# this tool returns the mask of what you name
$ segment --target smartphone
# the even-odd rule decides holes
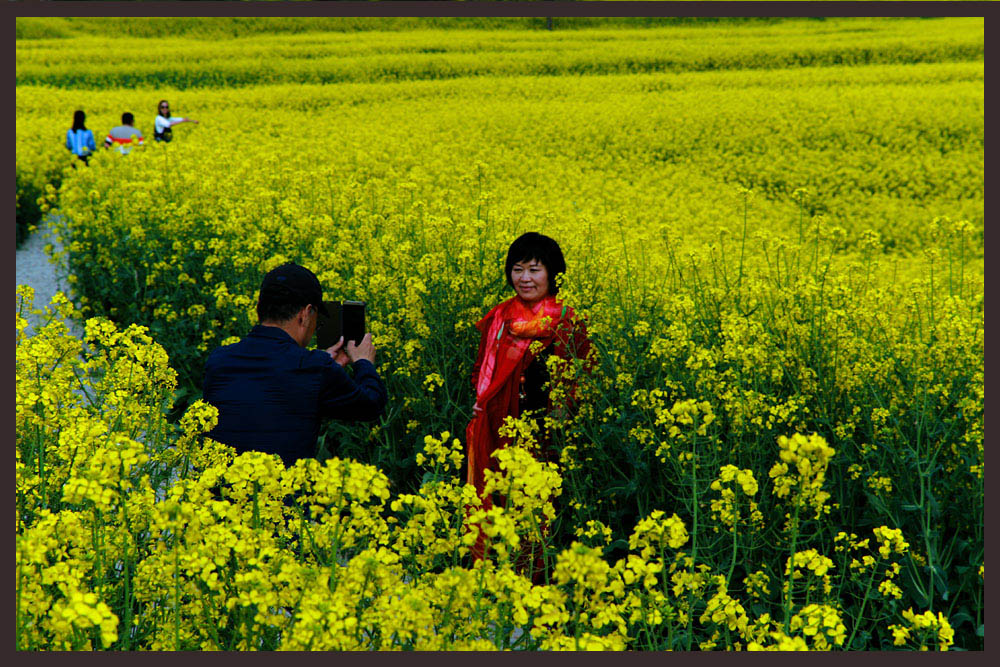
[[[366,306],[365,302],[359,301],[343,301],[341,310],[342,332],[346,343],[353,340],[357,345],[361,342],[365,335],[366,331],[366,323],[365,319],[366,311]]]
[[[320,316],[316,334],[316,341],[318,349],[325,349],[337,343],[343,335],[345,344],[351,340],[360,343],[364,336],[366,327],[365,320],[366,303],[361,301],[324,301],[324,305],[330,313],[329,317]]]

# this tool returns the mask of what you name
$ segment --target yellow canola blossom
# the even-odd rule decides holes
[[[29,332],[32,289],[16,286],[15,402],[16,648],[137,650],[854,649],[982,647],[984,459],[984,68],[982,18],[797,20],[633,29],[308,32],[181,38],[76,37],[86,19],[17,19],[16,159],[18,236],[49,212],[53,259],[75,290],[37,311],[43,323]],[[290,259],[314,269],[328,299],[364,299],[392,407],[377,425],[330,424],[319,457],[286,468],[275,457],[235,451],[206,437],[217,416],[198,396],[204,358],[212,348],[237,341],[256,320],[256,293],[265,270]],[[509,242],[528,229],[557,238],[568,262],[558,293],[588,327],[591,357],[546,362],[552,411],[509,421],[490,490],[507,503],[487,511],[464,479],[462,438],[473,400],[469,381],[483,314],[510,294],[501,272]],[[126,155],[100,149],[83,168],[61,141],[81,94],[97,139],[130,108],[148,143]],[[163,97],[202,124],[178,127],[171,144],[151,142],[153,103]],[[470,556],[479,525],[492,548],[484,562]],[[84,337],[73,338],[54,315],[79,319]],[[541,570],[523,567],[526,552],[538,553]],[[129,30],[160,30],[154,19]]]
[[[424,437],[425,465],[440,470],[417,494],[393,493],[387,478],[374,467],[346,459],[304,460],[287,470],[276,457],[253,452],[240,455],[204,437],[216,420],[215,408],[195,401],[181,417],[169,439],[188,456],[162,456],[154,432],[124,433],[135,423],[127,417],[105,420],[133,407],[149,421],[162,394],[125,384],[129,379],[166,378],[161,351],[138,329],[120,330],[107,320],[91,319],[86,327],[93,349],[62,358],[46,372],[67,382],[75,373],[57,375],[62,364],[108,369],[84,390],[122,393],[120,405],[82,404],[73,422],[56,413],[26,412],[21,428],[53,429],[48,448],[54,468],[38,474],[25,438],[17,451],[20,531],[17,542],[19,640],[25,646],[81,649],[118,646],[128,635],[142,636],[142,646],[153,649],[427,649],[446,650],[529,646],[541,649],[620,650],[648,640],[651,631],[682,634],[701,627],[700,648],[791,648],[830,649],[845,644],[844,611],[830,603],[793,606],[786,636],[767,613],[755,618],[723,575],[681,551],[666,563],[665,549],[679,550],[693,539],[680,515],[656,510],[637,522],[627,544],[632,553],[612,566],[598,549],[575,542],[554,556],[548,584],[536,585],[513,569],[523,536],[537,539],[563,481],[557,470],[516,445],[498,451],[500,474],[490,475],[490,487],[507,495],[508,507],[482,512],[474,488],[458,483],[455,453],[462,445],[447,432]],[[880,525],[866,541],[841,531],[834,554],[862,554],[861,576],[879,559],[887,563],[877,590],[886,598],[900,598],[893,579],[909,546],[900,530]],[[889,627],[896,643],[936,641],[941,649],[955,641],[948,619],[904,612],[906,624]],[[819,440],[800,437],[783,440],[783,461],[809,474],[829,461],[833,451]],[[793,583],[810,576],[823,586],[814,592],[829,596],[833,561],[814,548],[797,552],[787,564]],[[728,464],[708,487],[755,497],[759,490],[753,471]],[[127,562],[130,589],[141,614],[125,617],[110,605],[117,584],[107,565]],[[468,552],[469,527],[481,523],[497,557],[469,568],[459,565]],[[37,334],[40,359],[70,334],[53,324]],[[746,583],[757,601],[767,600],[770,577],[758,570]],[[607,544],[610,528],[593,520],[582,533]],[[183,476],[164,487],[160,465],[174,465]],[[56,496],[42,488],[59,474],[67,475]],[[64,507],[56,513],[28,501],[45,497]],[[22,362],[19,392],[34,387]],[[71,404],[73,392],[61,387],[57,400]],[[19,353],[32,349],[30,338],[20,341]]]

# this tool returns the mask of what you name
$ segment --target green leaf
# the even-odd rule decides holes
[[[948,619],[953,628],[965,623],[973,623],[974,621],[973,617],[966,611],[962,610],[955,613]]]
[[[937,589],[943,600],[948,601],[950,590],[943,570],[936,565],[931,568],[932,572],[932,578],[936,589]]]
[[[605,548],[605,552],[608,553],[617,549],[628,549],[628,541],[620,538],[613,541]]]

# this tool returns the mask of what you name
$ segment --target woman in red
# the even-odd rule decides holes
[[[497,431],[507,416],[517,417],[531,410],[540,423],[546,411],[553,409],[549,399],[547,358],[553,354],[564,359],[586,358],[590,348],[585,325],[575,319],[574,311],[557,300],[558,287],[555,278],[566,269],[564,257],[557,243],[548,236],[529,231],[514,241],[507,254],[504,276],[517,295],[492,308],[476,325],[482,334],[472,379],[476,395],[474,415],[466,430],[468,464],[467,483],[474,484],[487,509],[492,506],[492,499],[483,495],[485,469],[497,470],[497,461],[491,454],[509,443],[509,438],[501,438]],[[541,457],[547,460],[556,460],[557,454],[547,445],[543,428],[539,434]],[[477,559],[483,556],[482,538],[472,552]],[[543,345],[536,353],[531,350],[531,343],[538,341]]]

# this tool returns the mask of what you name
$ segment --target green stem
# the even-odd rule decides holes
[[[949,271],[948,278],[949,296],[953,296],[953,248],[951,243],[949,243],[948,252],[948,265]]]
[[[801,247],[803,239],[803,222],[804,206],[803,204],[804,198],[799,200],[799,213],[798,236],[798,242]]]
[[[123,627],[130,629],[124,635],[123,640],[125,650],[130,649],[130,644],[125,638],[131,635],[133,611],[133,593],[131,587],[131,577],[132,559],[129,551],[128,536],[133,534],[131,523],[126,507],[126,497],[120,481],[119,484],[119,500],[122,512],[122,522],[125,528],[122,538],[123,569],[124,585],[123,601],[124,607]]]
[[[726,578],[727,591],[731,586],[731,580],[735,567],[737,552],[737,539],[738,519],[738,515],[733,527],[733,535],[731,559],[730,566]]]
[[[179,599],[180,598],[179,585],[180,572],[179,567],[179,552],[175,534],[174,557],[174,563],[175,567],[174,572],[174,627],[175,641],[174,650],[180,650],[180,640],[179,642],[180,630]]]
[[[929,292],[928,309],[929,307],[929,323],[930,335],[933,335],[934,323],[934,264],[932,259],[930,267]]]
[[[737,284],[737,303],[739,299],[739,290],[741,286],[741,282],[743,273],[746,233],[747,229],[748,211],[748,195],[744,193],[744,214],[743,227],[739,268]]]
[[[922,461],[920,454],[923,437],[923,424],[926,413],[927,392],[925,387],[923,392],[920,418],[917,422],[916,445],[916,456],[917,474],[919,482],[921,515],[923,539],[928,561],[928,583],[926,591],[927,609],[933,612],[934,586],[934,558],[935,550],[931,544],[931,524],[929,495],[930,477],[930,469],[923,469]]]
[[[100,596],[103,592],[104,576],[103,549],[102,538],[102,532],[100,528],[103,524],[99,510],[95,504],[93,513],[94,517],[94,524],[92,527],[92,546],[94,550],[94,556],[95,568],[98,574],[98,579],[95,592]]]
[[[21,559],[19,557],[17,564],[17,576],[16,599],[16,610],[15,651],[21,650],[21,630],[22,626],[21,621],[21,599],[23,575]]]
[[[960,236],[960,266],[959,289],[959,298],[961,299],[963,295],[964,279],[964,251],[965,245],[964,240],[964,236]]]
[[[692,457],[689,462],[691,466],[692,494],[692,528],[691,533],[692,549],[690,573],[693,577],[695,573],[695,565],[697,557],[698,513],[697,475],[696,470],[695,453],[696,433],[692,433],[691,442],[691,451]],[[693,598],[693,592],[689,589],[688,597],[687,650],[691,651],[693,640],[693,617],[694,613]]]
[[[260,526],[259,506],[258,499],[258,484],[255,480],[252,501],[253,501],[252,510],[252,527],[255,531],[259,530]]]
[[[820,224],[821,220],[817,216],[816,223],[816,232],[814,248],[814,255],[812,265],[812,271],[815,272],[818,267],[819,235],[820,237]]]
[[[37,452],[42,503],[42,507],[46,509],[49,507],[46,485],[46,481],[44,461],[45,449],[45,439],[43,435],[43,428],[36,424],[35,429],[36,454]],[[40,398],[42,395],[41,374],[41,367],[36,363],[37,390]],[[36,405],[36,412],[40,421],[44,422],[44,407],[41,403],[41,397]]]
[[[798,524],[799,509],[801,501],[801,494],[796,495],[796,501],[794,509],[794,514],[791,520],[790,558],[788,566],[787,580],[783,589],[783,609],[784,613],[783,624],[785,634],[789,634],[792,603],[794,564],[794,558],[796,551],[799,525]]]
[[[690,462],[691,468],[692,490],[692,528],[691,532],[692,548],[692,568],[697,555],[698,517],[699,519],[698,506],[697,477],[695,455],[695,450],[696,434],[693,433],[691,440],[691,452],[692,456]]]

